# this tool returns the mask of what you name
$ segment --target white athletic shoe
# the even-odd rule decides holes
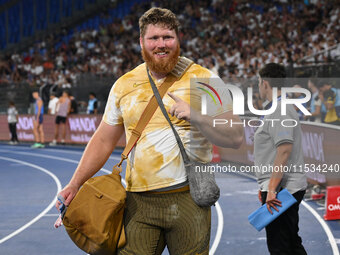
[[[56,146],[57,144],[58,143],[54,140],[48,144],[50,145],[48,146]]]

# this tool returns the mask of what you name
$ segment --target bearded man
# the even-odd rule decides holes
[[[241,125],[230,127],[223,125],[213,128],[213,116],[199,114],[199,110],[193,110],[190,104],[190,79],[199,77],[207,79],[207,86],[212,88],[214,79],[223,84],[222,80],[208,70],[180,56],[179,22],[176,16],[169,9],[153,8],[143,14],[139,21],[142,55],[145,62],[121,77],[116,81],[111,90],[101,124],[88,144],[81,160],[70,182],[59,194],[65,198],[65,205],[69,204],[83,183],[98,171],[108,159],[121,135],[125,132],[128,142],[147,104],[154,95],[148,73],[158,89],[169,75],[177,78],[163,98],[163,102],[190,158],[202,162],[209,162],[212,158],[212,143],[225,147],[239,148],[243,140],[243,130]],[[118,250],[118,254],[161,254],[166,245],[171,254],[208,254],[209,250],[211,215],[210,207],[201,207],[195,204],[190,195],[184,163],[173,132],[161,111],[157,109],[127,159],[126,180],[127,198],[124,219],[124,225],[127,241],[125,246]],[[217,118],[240,123],[239,117],[232,114],[230,95],[228,101],[221,104]]]

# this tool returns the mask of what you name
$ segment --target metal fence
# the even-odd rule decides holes
[[[86,104],[88,101],[89,92],[94,92],[97,96],[99,103],[99,113],[103,113],[109,92],[116,78],[114,76],[110,77],[100,77],[96,75],[88,74],[82,74],[78,80],[78,82],[72,86],[69,90],[78,103],[78,109],[79,113],[86,113]],[[33,88],[28,85],[30,84],[22,82],[24,83],[0,84],[0,114],[6,114],[9,101],[13,101],[15,104],[20,114],[28,114],[32,113],[31,104],[33,101],[31,94]],[[57,96],[61,95],[63,89],[62,89],[50,84],[40,87],[40,95],[44,102],[44,108],[46,113],[48,110],[48,103],[50,94],[52,91],[57,93]]]
[[[289,67],[288,69],[288,73],[291,74],[290,77],[304,78],[311,77],[324,77],[322,78],[331,77],[339,77],[340,75],[340,60],[338,60],[331,63],[319,63],[307,65],[299,67]]]

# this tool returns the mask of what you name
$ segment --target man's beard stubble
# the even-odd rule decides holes
[[[175,51],[169,55],[169,58],[164,59],[160,59],[157,61],[154,60],[154,56],[150,54],[143,48],[142,51],[142,55],[143,59],[146,63],[148,68],[153,72],[157,73],[166,74],[170,73],[178,62],[178,58],[180,54],[180,48],[179,43]],[[163,51],[168,51],[166,47]]]

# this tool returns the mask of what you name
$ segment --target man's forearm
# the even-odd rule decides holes
[[[85,182],[101,169],[111,154],[114,149],[116,144],[120,137],[123,131],[119,131],[112,139],[103,135],[97,130],[86,147],[86,148],[76,170],[69,184],[77,187],[78,189]]]
[[[276,191],[277,188],[281,181],[283,177],[283,174],[282,167],[286,165],[278,162],[274,162],[273,167],[273,171],[271,175],[270,181],[268,186],[268,190],[271,191]]]
[[[172,93],[167,93],[175,102],[168,111],[171,116],[175,116],[179,119],[182,119],[188,121],[193,125],[200,130],[200,131],[210,142],[214,144],[222,147],[237,148],[242,144],[243,138],[243,125],[231,125],[231,120],[234,122],[240,122],[239,116],[233,115],[231,111],[226,112],[214,117],[203,115],[196,111],[192,109],[188,103],[183,101],[182,99]],[[214,119],[222,119],[226,120],[230,124],[223,125],[219,125],[214,127]]]
[[[286,166],[291,152],[290,150],[279,150],[278,148],[277,153],[273,165],[273,171],[271,175],[270,181],[268,186],[268,190],[271,191],[276,191],[277,188],[281,181],[283,177],[284,172],[283,171],[284,166]]]
[[[101,169],[114,149],[109,147],[102,142],[100,137],[95,134],[88,144],[81,159],[75,172],[69,184],[79,187],[86,181]]]
[[[241,122],[237,116],[232,116],[224,117],[228,120],[228,124],[218,125],[214,126],[214,121],[215,117],[213,117],[206,115],[202,115],[195,113],[195,117],[191,119],[191,123],[200,130],[201,133],[212,143],[218,146],[232,148],[239,148],[242,143],[243,139],[243,125],[238,125],[230,126],[230,121],[232,118],[234,122]],[[215,118],[220,118],[219,116]]]

